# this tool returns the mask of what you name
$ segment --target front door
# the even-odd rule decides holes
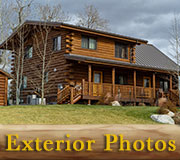
[[[149,77],[144,77],[143,80],[144,94],[144,96],[150,98],[151,96],[151,78]]]
[[[94,71],[93,74],[93,96],[98,96],[102,95],[102,81],[103,77],[102,76],[102,72],[98,71]]]

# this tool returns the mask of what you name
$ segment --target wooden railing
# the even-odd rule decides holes
[[[115,94],[118,94],[119,95],[120,93],[120,97],[123,99],[133,99],[134,97],[134,87],[130,85],[115,85]]]
[[[59,104],[63,104],[61,103],[65,102],[73,104],[77,102],[81,97],[82,93],[82,88],[81,84],[74,87],[71,87],[68,85],[63,89],[62,90],[58,90],[57,97],[57,103]]]
[[[70,102],[72,104],[76,103],[81,97],[82,93],[82,87],[80,84],[79,86],[71,87],[71,91]]]
[[[83,89],[83,95],[96,96],[100,96],[104,94],[108,93],[112,95],[113,95],[113,85],[109,83],[95,83],[91,82],[90,85],[88,82],[84,82]],[[130,85],[115,85],[115,95],[121,95],[119,96],[123,99],[133,99],[135,94],[134,86]],[[148,88],[136,86],[136,98],[153,98],[153,88]]]
[[[90,83],[84,80],[82,80],[82,81],[80,84],[73,87],[68,85],[62,90],[58,90],[57,96],[57,100],[58,104],[63,104],[61,103],[65,102],[73,104],[80,100],[83,96],[98,97],[104,95],[108,93],[112,96],[118,96],[119,99],[124,100],[133,100],[131,101],[138,99],[150,99],[157,98],[157,93],[159,89],[156,88],[155,92],[154,92],[153,88],[148,88],[137,86],[135,87],[131,85],[114,85],[110,83],[96,83],[90,82]],[[178,94],[177,90],[170,90],[168,93],[168,95],[169,99],[179,104],[179,92]]]
[[[136,97],[139,98],[152,98],[153,96],[153,89],[152,88],[138,87],[137,85],[136,90]]]
[[[68,84],[64,89],[60,90],[58,88],[57,99],[57,103],[60,104],[64,102],[62,101],[66,101],[66,99],[68,99],[70,95],[70,87]]]

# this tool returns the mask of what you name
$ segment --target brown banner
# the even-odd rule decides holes
[[[0,125],[0,159],[70,159],[97,159],[110,159],[157,159],[175,159],[180,160],[180,126],[172,125],[113,125],[108,125]]]

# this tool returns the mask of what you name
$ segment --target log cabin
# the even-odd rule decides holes
[[[8,87],[8,79],[11,78],[10,74],[9,74],[6,72],[0,69],[0,106],[7,106],[7,101]]]
[[[46,71],[44,76],[46,80],[45,89],[46,87],[45,96],[48,103],[59,103],[57,104],[69,103],[73,104],[83,102],[90,104],[93,102],[98,101],[100,97],[107,93],[114,97],[118,97],[122,103],[132,103],[136,105],[141,102],[153,105],[157,98],[159,89],[163,90],[169,98],[176,96],[177,98],[177,81],[174,73],[177,69],[178,65],[158,49],[146,40],[121,35],[82,27],[63,23],[53,22],[26,21],[3,43],[0,45],[0,49],[7,49],[12,51],[12,54],[16,53],[20,48],[18,43],[19,39],[18,34],[23,31],[25,36],[23,45],[25,54],[24,58],[23,81],[21,93],[21,103],[28,103],[27,95],[38,94],[39,88],[32,87],[32,79],[36,81],[37,83],[41,81],[40,77],[35,74],[42,69],[42,62],[37,55],[38,54],[36,50],[37,46],[34,40],[35,34],[41,34],[36,31],[38,27],[45,30],[46,26],[51,29],[47,38],[47,45],[46,47],[47,57],[52,53],[51,62],[48,67],[48,71]],[[12,65],[12,75],[16,74],[15,70],[16,56],[12,56],[14,57]],[[42,43],[43,39],[38,38],[39,48],[38,46],[39,51],[44,51]],[[16,82],[12,81],[12,98],[15,99],[14,91]],[[47,58],[47,63],[49,58]]]

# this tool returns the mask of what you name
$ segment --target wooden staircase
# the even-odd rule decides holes
[[[71,87],[68,85],[62,90],[58,90],[57,97],[57,103],[60,104],[64,104],[64,103],[68,104],[66,103],[70,104],[74,104],[80,100],[82,96],[82,91],[81,87],[79,88],[75,87]]]

